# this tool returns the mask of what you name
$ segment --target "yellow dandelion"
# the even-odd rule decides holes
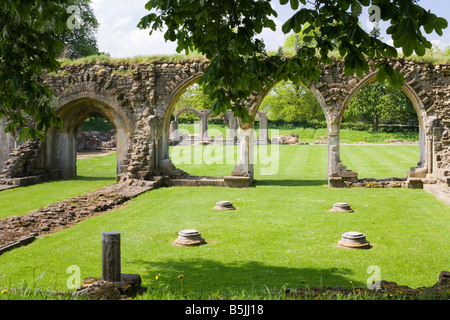
[[[183,279],[184,276],[182,275],[178,275],[178,279]]]
[[[158,280],[159,278],[159,276],[157,274],[155,277],[155,280]]]
[[[0,292],[3,294],[7,293],[8,291],[5,289],[4,289]]]

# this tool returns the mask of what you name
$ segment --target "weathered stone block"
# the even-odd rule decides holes
[[[409,178],[407,182],[407,187],[411,189],[423,189],[423,184],[424,186],[423,180],[419,178]]]
[[[251,181],[250,177],[240,176],[225,176],[224,179],[225,185],[229,187],[237,188],[250,187],[251,185]]]

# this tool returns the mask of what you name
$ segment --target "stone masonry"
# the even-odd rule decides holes
[[[0,164],[2,182],[19,185],[31,183],[27,177],[37,175],[47,178],[68,178],[76,175],[76,132],[86,118],[94,113],[99,113],[107,118],[116,128],[117,166],[117,180],[121,182],[133,179],[151,180],[163,177],[167,181],[187,176],[171,163],[169,155],[169,139],[172,116],[175,104],[186,89],[200,78],[208,64],[208,60],[189,60],[174,62],[158,60],[136,64],[117,62],[102,62],[66,65],[57,72],[46,75],[46,82],[54,91],[57,102],[56,112],[63,121],[62,128],[50,128],[46,133],[46,139],[38,145],[28,142],[15,149],[14,140],[0,128],[0,155],[10,155],[5,164]],[[409,171],[407,185],[411,187],[421,187],[431,181],[444,185],[450,182],[450,64],[433,64],[404,59],[391,60],[394,67],[405,76],[406,82],[402,89],[412,102],[417,112],[420,125],[420,157],[416,166]],[[376,69],[361,77],[344,75],[344,63],[337,61],[331,65],[321,65],[322,75],[317,83],[311,83],[309,87],[318,100],[326,116],[328,129],[328,184],[333,187],[348,187],[358,182],[357,173],[347,168],[340,160],[340,124],[345,110],[351,98],[362,87],[376,80]],[[221,185],[244,186],[251,184],[253,176],[253,150],[254,140],[252,123],[243,123],[238,119],[240,142],[240,158],[233,171]],[[271,88],[266,88],[265,92],[256,93],[249,99],[247,106],[252,116],[256,117],[262,100]],[[370,61],[372,67],[377,61]]]

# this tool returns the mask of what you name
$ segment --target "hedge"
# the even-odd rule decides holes
[[[297,128],[311,128],[316,129],[327,128],[326,121],[312,120],[304,120],[306,119],[289,121],[281,119],[277,119],[275,120],[268,120],[268,126],[274,128],[290,129]],[[414,124],[379,124],[379,128],[378,132],[394,133],[395,132],[418,132],[418,125]],[[345,129],[357,131],[373,131],[373,124],[345,122],[341,124],[341,129]],[[191,124],[199,120],[191,116],[186,117],[180,117],[178,120],[179,123],[189,123]],[[224,124],[224,119],[216,118],[210,118],[207,123],[214,124]],[[256,119],[255,124],[255,128],[259,128],[259,119]]]

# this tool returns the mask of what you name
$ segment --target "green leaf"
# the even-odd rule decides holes
[[[397,52],[396,48],[395,48],[391,46],[387,46],[385,49],[386,54],[389,58],[390,57],[396,58],[398,56],[398,52]]]
[[[407,57],[412,55],[414,50],[414,41],[412,40],[407,40],[402,47],[404,55],[407,56]]]
[[[291,19],[287,20],[282,26],[282,32],[285,34],[289,33],[292,28],[291,25]]]
[[[377,75],[376,77],[378,82],[383,83],[386,79],[385,66],[382,66],[378,71]]]
[[[416,43],[415,50],[416,54],[419,56],[424,56],[426,52],[426,48],[423,46],[417,41]]]

